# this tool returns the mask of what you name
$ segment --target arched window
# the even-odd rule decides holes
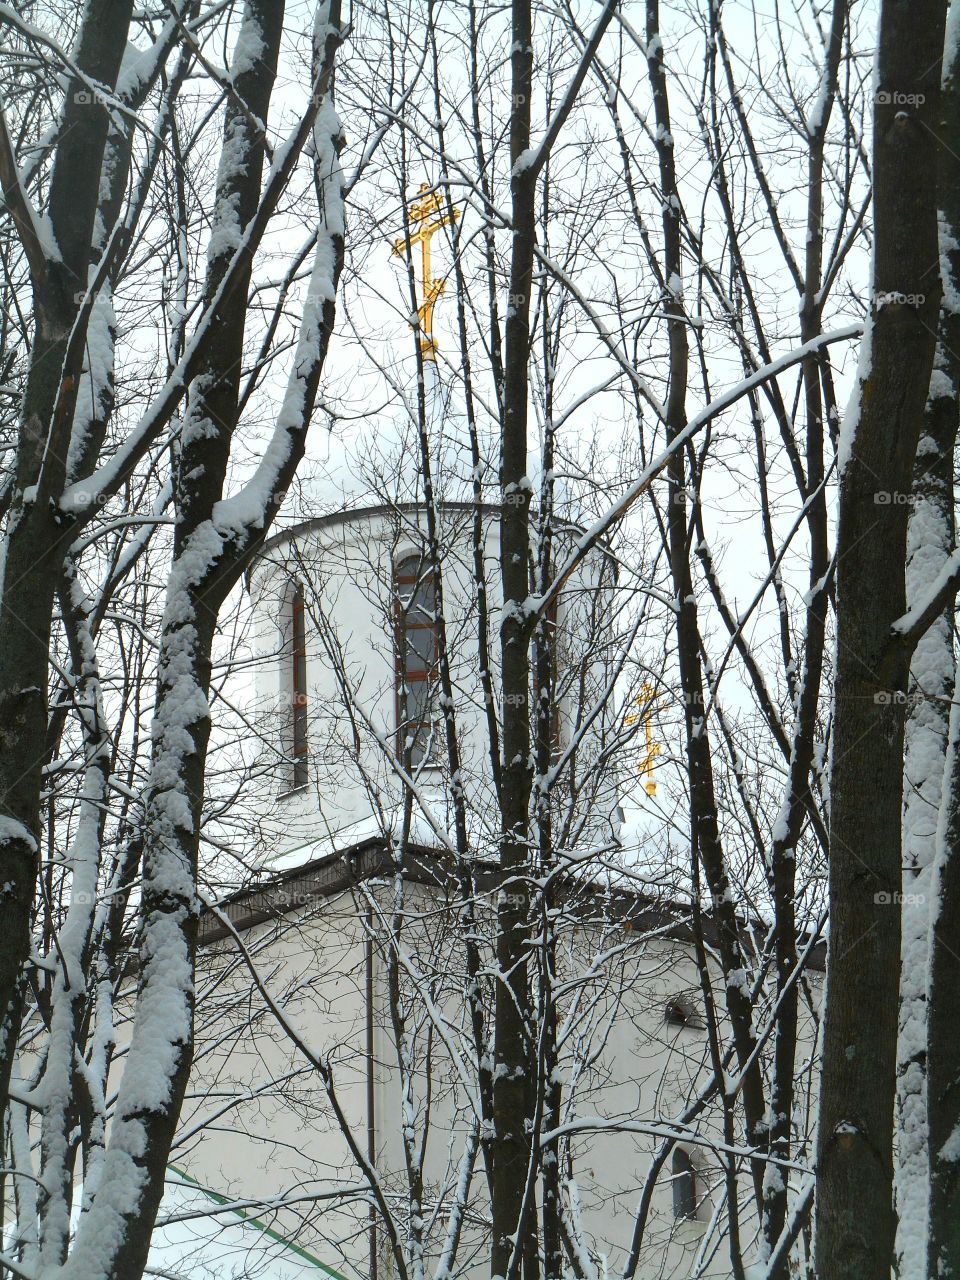
[[[413,767],[429,760],[435,748],[434,738],[432,686],[435,678],[438,653],[436,616],[437,606],[435,580],[419,555],[408,555],[397,564],[395,572],[397,747],[399,758]]]
[[[694,1030],[700,1030],[704,1027],[695,1004],[689,998],[683,995],[679,995],[669,998],[664,1007],[664,1020],[669,1026]]]
[[[292,739],[292,787],[304,786],[308,781],[307,706],[306,640],[304,597],[302,585],[296,582],[291,595],[291,655],[290,676]]]
[[[674,1150],[672,1161],[673,1214],[676,1219],[695,1219],[697,1212],[697,1196],[696,1173],[690,1155],[685,1149],[678,1147]]]

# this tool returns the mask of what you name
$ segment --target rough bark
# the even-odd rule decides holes
[[[936,120],[945,10],[942,0],[886,0],[881,12],[873,150],[875,232],[872,295],[854,401],[841,435],[841,480],[837,551],[837,645],[833,756],[831,772],[830,930],[817,1165],[815,1265],[819,1280],[888,1280],[894,1250],[893,1133],[900,956],[901,812],[905,706],[910,655],[909,646],[894,638],[893,624],[905,611],[906,506],[931,372],[939,294],[936,204]]]
[[[533,1113],[530,1024],[529,927],[531,854],[529,812],[532,778],[530,707],[530,625],[525,613],[530,547],[530,485],[527,476],[528,363],[530,352],[530,309],[534,255],[536,170],[520,162],[530,147],[531,100],[533,89],[533,38],[530,0],[512,0],[512,106],[510,118],[512,233],[508,305],[505,329],[501,462],[502,510],[500,560],[503,606],[500,641],[503,697],[500,862],[508,877],[497,903],[497,981],[495,999],[495,1063],[493,1089],[492,1212],[491,1275],[509,1280],[536,1263],[537,1250],[531,1208],[524,1194],[533,1153],[529,1122]]]
[[[34,310],[33,346],[19,429],[15,482],[6,543],[0,615],[0,842],[4,862],[0,908],[0,1089],[6,1093],[17,1030],[21,968],[30,951],[29,927],[36,883],[41,785],[47,729],[48,655],[55,593],[71,530],[58,516],[55,504],[63,483],[80,365],[79,359],[67,360],[70,335],[78,314],[77,293],[86,289],[94,223],[100,195],[100,171],[109,129],[108,113],[101,103],[89,101],[84,82],[76,74],[67,82],[62,127],[71,144],[59,146],[51,175],[48,217],[55,252],[41,246],[30,252]],[[74,57],[77,70],[101,84],[114,87],[127,40],[133,0],[92,0],[86,11]]]

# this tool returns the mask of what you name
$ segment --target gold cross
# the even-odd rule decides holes
[[[637,706],[643,708],[641,712],[627,714],[624,719],[624,725],[628,727],[634,725],[642,720],[644,727],[646,749],[638,764],[638,771],[641,777],[645,777],[645,791],[648,796],[653,797],[656,793],[656,782],[653,776],[655,758],[661,751],[660,745],[653,742],[651,721],[653,708],[656,698],[656,690],[648,683],[644,683],[641,688],[641,693],[634,701]]]
[[[434,279],[431,274],[430,242],[434,234],[442,228],[459,219],[461,213],[453,208],[451,216],[442,211],[442,198],[439,192],[430,192],[428,184],[421,184],[418,194],[419,198],[411,203],[408,211],[412,226],[409,235],[409,245],[420,244],[422,256],[422,274],[421,287],[423,299],[417,310],[417,327],[421,333],[420,348],[423,360],[435,360],[436,345],[433,338],[432,325],[434,305],[445,289],[445,281],[442,277]],[[405,255],[408,242],[407,236],[394,240],[393,253],[401,257]],[[436,214],[436,221],[429,221]]]

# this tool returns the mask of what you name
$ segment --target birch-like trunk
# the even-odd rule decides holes
[[[935,865],[943,868],[944,845],[938,850],[941,814],[951,823],[955,800],[950,779],[945,776],[951,702],[955,693],[954,596],[916,645],[911,664],[904,758],[903,877],[897,1116],[897,1274],[906,1280],[925,1271],[929,1229],[930,1170],[939,1162],[928,1131],[928,1064],[928,986],[931,980],[930,927],[943,907],[937,893]],[[941,270],[944,287],[933,372],[916,459],[907,535],[907,602],[910,607],[934,585],[955,546],[954,473],[960,378],[960,311],[956,302],[960,276],[960,158],[960,135],[954,68],[945,60],[938,135],[943,143],[938,155]],[[955,964],[941,947],[936,998],[950,1005],[950,996],[942,986],[944,960]],[[955,1037],[946,1042],[938,1035],[936,1074],[942,1076],[944,1051]],[[941,1111],[933,1098],[929,1106],[931,1122]],[[944,1080],[937,1079],[937,1098],[944,1099]],[[936,1010],[937,1026],[942,1027],[943,1010]],[[950,22],[957,29],[957,7]]]
[[[960,1022],[960,711],[953,700],[949,722],[949,737],[933,861],[925,888],[930,897],[925,917],[930,930],[924,968],[926,983],[926,1127],[917,1116],[928,1177],[916,1176],[928,1200],[926,1272],[931,1278],[960,1277],[960,1113],[960,1036],[956,1033]],[[944,286],[937,354],[927,411],[926,433],[938,448],[933,460],[941,486],[940,520],[955,542],[955,517],[953,509],[953,471],[960,405],[960,78],[960,6],[953,4],[949,13],[944,58],[939,132],[943,140],[938,177],[941,226],[941,269]],[[952,615],[935,623],[935,641],[955,652],[955,624]],[[944,683],[943,695],[956,700],[956,669],[951,667],[951,681]]]

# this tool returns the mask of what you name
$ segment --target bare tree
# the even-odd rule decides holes
[[[339,127],[331,102],[333,63],[342,36],[337,8],[319,10],[312,37],[309,103],[289,135],[273,146],[266,126],[283,32],[283,5],[247,4],[238,23],[219,26],[233,50],[226,71],[210,64],[208,17],[192,6],[172,8],[163,21],[134,18],[130,5],[90,4],[72,32],[42,31],[11,11],[1,19],[16,43],[4,66],[13,83],[39,84],[37,113],[25,108],[13,141],[6,122],[0,131],[1,180],[20,247],[6,246],[28,264],[32,335],[23,334],[25,393],[6,490],[5,572],[0,612],[0,703],[3,707],[2,835],[8,866],[0,979],[5,1026],[0,1078],[19,1115],[11,1119],[17,1255],[2,1259],[14,1274],[141,1275],[191,1059],[198,864],[213,641],[220,606],[269,527],[300,459],[332,327],[343,240],[343,182],[338,161]],[[307,141],[311,144],[316,213],[307,239],[313,267],[278,420],[251,478],[227,485],[251,383],[242,381],[255,257]],[[142,286],[154,239],[173,275],[169,307],[151,333],[163,374],[123,386],[146,345],[119,300],[128,284]],[[111,989],[119,981],[127,907],[134,882],[139,916],[137,1004],[117,1098],[107,1103],[113,1029]],[[198,294],[192,285],[201,228],[190,212],[184,129],[195,146],[208,146],[205,125],[223,106],[219,169],[206,215],[206,281]],[[176,525],[162,617],[143,596],[141,619],[124,617],[122,597],[155,529],[168,520]],[[140,794],[113,820],[120,742],[129,743],[131,701],[144,716],[142,683],[156,678],[150,768],[144,776],[139,722],[133,726],[130,786]],[[79,730],[79,785],[57,841],[57,791],[43,793],[74,716]],[[119,623],[120,640],[109,656],[134,664],[118,695],[103,683],[98,650],[105,624]],[[157,653],[123,642],[139,624],[157,626]],[[184,109],[183,88],[198,67],[209,93]],[[19,1053],[34,1073],[33,1093],[9,1082]],[[70,1210],[82,1155],[83,1210],[73,1239]],[[38,1124],[40,1194],[31,1189],[33,1116]],[[47,671],[63,636],[66,663],[52,689]],[[40,904],[41,935],[33,934],[35,900]],[[135,496],[147,506],[142,515],[126,505]],[[70,54],[57,37],[76,36]]]

